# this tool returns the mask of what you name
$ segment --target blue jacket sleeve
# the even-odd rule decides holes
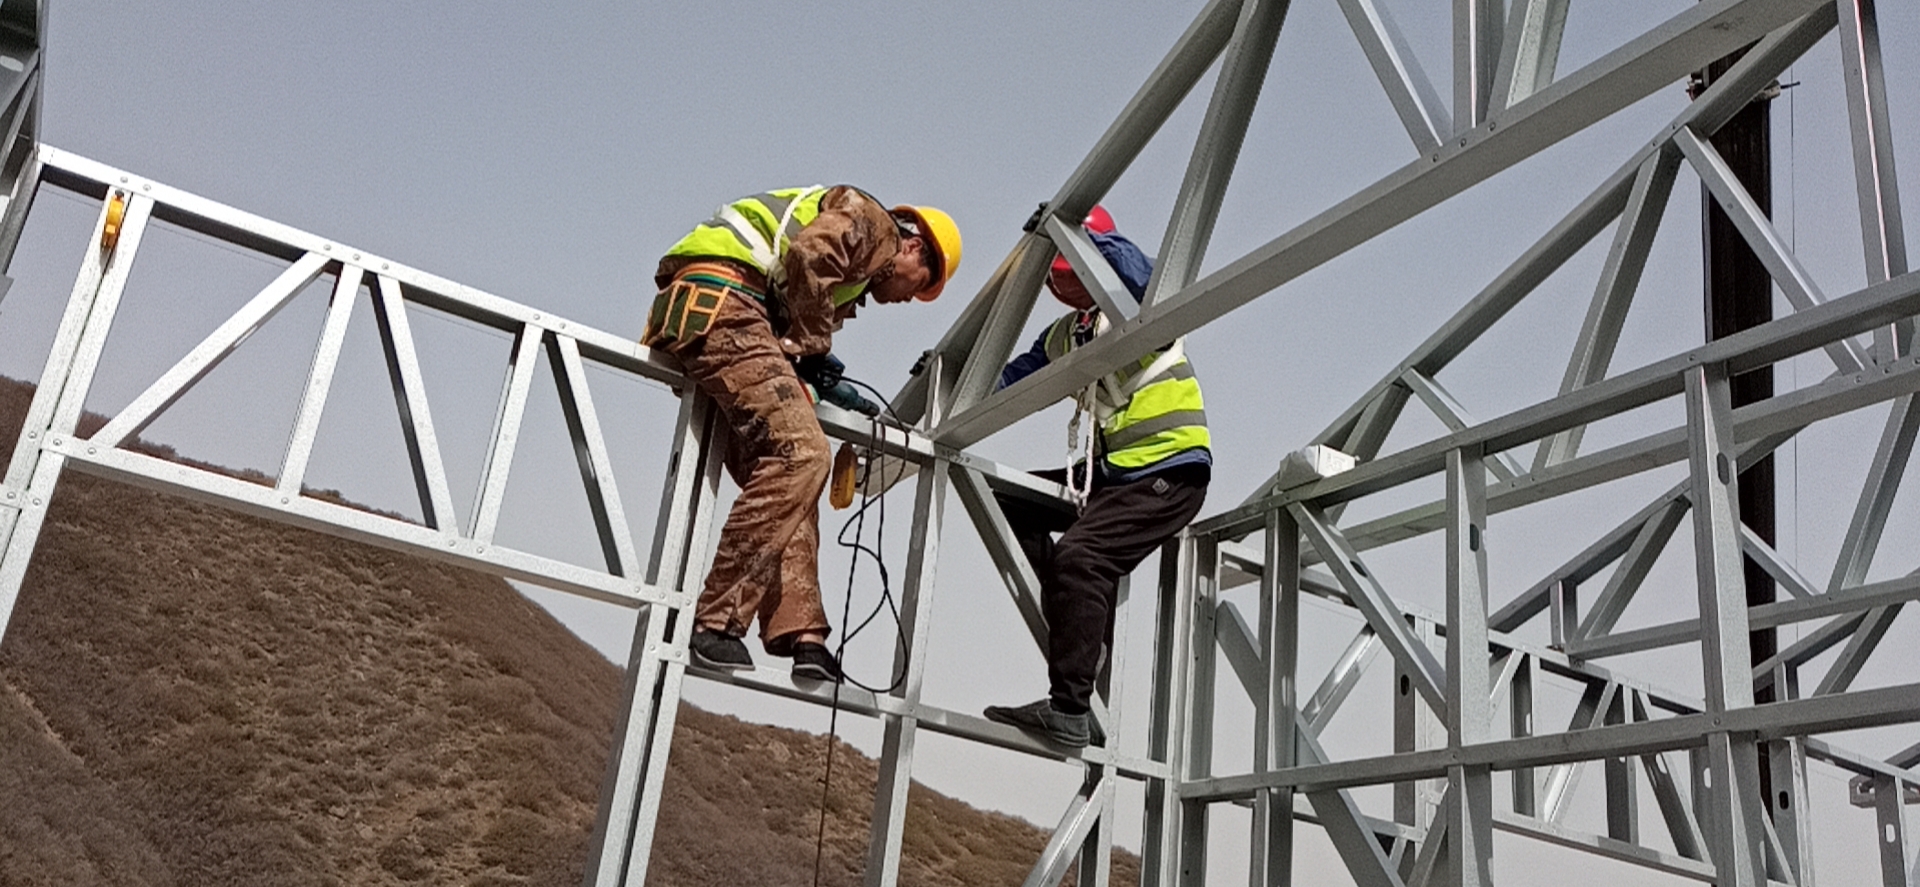
[[[1008,387],[1050,363],[1045,352],[1046,333],[1044,329],[1029,351],[1017,356],[1004,367],[997,384],[996,390]]]
[[[1146,257],[1140,248],[1122,234],[1090,234],[1094,243],[1136,300],[1141,300],[1153,269],[1152,261]]]

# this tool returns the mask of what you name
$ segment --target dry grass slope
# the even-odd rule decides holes
[[[620,692],[621,672],[498,579],[71,473],[63,478],[0,657],[0,885],[573,885],[580,876]],[[825,739],[682,708],[650,882],[673,887],[810,884]],[[1046,838],[1028,823],[976,809],[914,786],[902,882],[933,887],[1018,884]],[[852,886],[861,877],[875,764],[842,744],[837,751],[822,883]],[[0,379],[0,453],[10,453],[32,388]],[[1116,884],[1138,879],[1131,857],[1116,860]]]

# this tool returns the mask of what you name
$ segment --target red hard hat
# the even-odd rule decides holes
[[[1115,233],[1116,227],[1111,216],[1102,206],[1096,205],[1091,208],[1081,226],[1091,233],[1104,235]],[[1071,265],[1065,257],[1056,255],[1050,271],[1059,274],[1072,274]]]

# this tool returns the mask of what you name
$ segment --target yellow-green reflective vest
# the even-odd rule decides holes
[[[822,185],[802,188],[787,188],[744,197],[719,208],[711,219],[701,224],[667,251],[668,256],[718,257],[739,261],[759,270],[776,292],[783,292],[785,281],[784,257],[794,236],[819,215],[821,200],[828,189]],[[836,308],[852,302],[865,292],[868,282],[861,281],[834,287],[833,301]]]
[[[1179,453],[1196,448],[1211,448],[1200,386],[1190,365],[1177,345],[1154,351],[1097,382],[1096,408],[1100,421],[1103,456],[1110,466],[1123,471],[1144,468]],[[1076,346],[1074,334],[1081,314],[1064,315],[1048,329],[1044,348],[1049,362],[1060,360]]]

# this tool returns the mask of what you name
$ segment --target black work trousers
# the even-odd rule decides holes
[[[1042,608],[1048,627],[1049,696],[1057,710],[1076,713],[1088,711],[1104,650],[1111,647],[1119,580],[1192,520],[1202,507],[1211,472],[1210,465],[1180,465],[1129,483],[1103,485],[1098,478],[1084,510],[1078,515],[1006,496],[997,497],[1041,584]],[[1034,472],[1038,476],[1064,484],[1066,469]]]

